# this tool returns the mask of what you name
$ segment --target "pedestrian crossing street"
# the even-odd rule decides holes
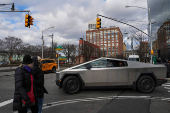
[[[162,85],[165,89],[167,89],[168,92],[170,92],[170,83],[166,83]]]

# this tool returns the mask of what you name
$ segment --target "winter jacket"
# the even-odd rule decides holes
[[[14,95],[13,106],[13,110],[23,110],[29,108],[31,104],[30,101],[29,96],[28,98],[27,92],[30,92],[31,90],[31,79],[30,75],[31,73],[26,69],[22,66],[18,67],[15,71],[15,88]],[[36,100],[35,104],[37,105],[38,103],[37,98],[34,84],[33,86],[33,91],[35,98],[35,102]],[[23,100],[25,101],[26,105],[25,107],[22,107]]]
[[[33,70],[32,70],[35,82],[36,91],[38,99],[39,98],[43,98],[44,97],[44,93],[47,93],[48,95],[48,93],[44,86],[44,75],[41,69],[40,68],[38,61],[38,58],[37,57],[33,57],[32,59],[34,62]]]

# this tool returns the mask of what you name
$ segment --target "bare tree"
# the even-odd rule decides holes
[[[4,49],[7,53],[5,54],[7,54],[9,58],[13,56],[13,55],[16,50],[17,46],[21,45],[23,42],[21,39],[13,37],[14,36],[10,36],[6,37],[4,40],[3,38],[3,43]]]
[[[62,44],[62,52],[67,58],[68,60],[68,64],[69,62],[70,56],[75,54],[76,52],[76,45],[72,44]]]
[[[136,31],[132,31],[132,35],[131,35],[133,38],[137,46],[135,48],[137,52],[137,53],[139,56],[142,62],[143,59],[144,61],[147,54],[149,51],[148,43],[147,40],[148,42],[147,37],[144,37],[144,34],[142,32]]]
[[[85,57],[85,61],[89,61],[91,57],[94,52],[94,48],[95,49],[91,43],[88,43],[84,42],[84,44],[83,48],[84,46],[83,53]]]

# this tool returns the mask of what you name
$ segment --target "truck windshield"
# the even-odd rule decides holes
[[[129,58],[129,61],[139,61],[139,58]]]

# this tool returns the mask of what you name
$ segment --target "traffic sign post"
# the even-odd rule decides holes
[[[60,45],[56,47],[54,47],[54,48],[56,52],[57,53],[57,51],[58,51],[62,50],[62,46]],[[59,69],[59,52],[58,55],[56,54],[56,58],[57,56],[58,58],[58,71]]]

